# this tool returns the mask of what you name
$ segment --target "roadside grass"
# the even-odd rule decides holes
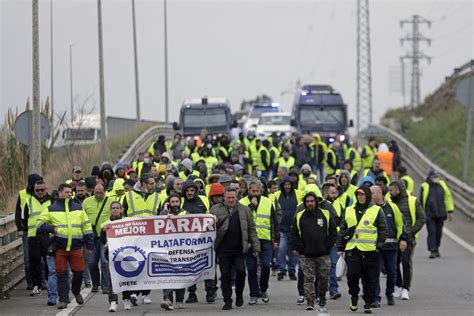
[[[426,98],[423,104],[416,108],[411,110],[406,108],[388,111],[383,119],[390,119],[399,123],[401,133],[416,146],[430,159],[439,166],[454,176],[462,180],[467,119],[468,109],[458,103],[455,97],[455,84],[465,76],[449,81],[444,84],[434,93]],[[474,136],[471,140],[470,157],[468,167],[468,184],[474,185]]]
[[[28,166],[28,152],[27,147],[16,142],[7,128],[0,129],[0,161],[4,160],[2,173],[0,175],[0,192],[2,197],[0,200],[0,215],[10,214],[14,211],[19,191],[26,185],[26,177],[28,173],[27,167],[19,169],[18,165]],[[83,177],[90,175],[93,166],[97,165],[100,167],[102,163],[100,160],[100,143],[90,145],[83,145],[63,146],[51,149],[49,156],[44,163],[43,174],[50,193],[62,183],[71,177],[73,166],[78,165],[82,167]],[[135,139],[153,124],[143,124],[127,134],[121,135],[116,135],[109,137],[108,142],[110,162],[113,166],[126,146],[132,143]],[[21,159],[21,163],[17,162]],[[14,175],[12,172],[16,170]]]

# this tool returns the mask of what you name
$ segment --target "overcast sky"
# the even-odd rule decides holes
[[[241,101],[266,93],[282,103],[284,109],[290,110],[295,82],[331,84],[340,91],[349,107],[349,117],[355,119],[356,73],[356,1],[289,1],[168,0],[168,35],[170,114],[171,120],[177,120],[180,106],[185,98],[207,95],[229,97],[234,111],[239,109]],[[425,54],[433,57],[431,64],[422,63],[423,75],[421,82],[422,96],[432,92],[454,68],[473,58],[474,52],[473,26],[474,14],[472,1],[442,1],[416,0],[402,1],[374,0],[370,2],[373,98],[374,117],[377,121],[388,108],[402,106],[402,97],[395,91],[399,82],[399,57],[409,51],[409,45],[400,46],[400,38],[410,32],[410,25],[401,30],[399,21],[418,14],[434,22],[430,29],[422,25],[421,30],[424,35],[433,39],[431,47],[422,44]],[[54,100],[56,111],[68,111],[70,102],[69,75],[69,45],[73,42],[74,96],[78,104],[91,94],[91,105],[99,111],[97,21],[97,2],[93,0],[53,0],[54,18]],[[107,115],[135,118],[135,97],[132,30],[131,0],[103,0],[103,30],[105,73],[105,97]],[[0,121],[2,123],[8,107],[20,106],[22,111],[26,100],[32,94],[31,19],[31,0],[0,0],[1,54],[1,102]],[[136,0],[136,9],[142,118],[164,121],[163,1]],[[50,0],[40,0],[40,84],[42,101],[50,94]]]

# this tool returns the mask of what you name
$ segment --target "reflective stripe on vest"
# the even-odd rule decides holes
[[[159,194],[155,192],[154,194],[149,195],[146,201],[146,203],[147,209],[152,211],[152,215],[157,215],[158,212],[157,211],[159,199]]]
[[[153,215],[153,214],[151,210],[147,210],[147,206],[146,203],[142,197],[142,196],[135,192],[131,191],[129,191],[126,196],[128,206],[127,217],[136,217],[149,216]]]
[[[70,211],[69,205],[70,201],[69,199],[66,199],[64,203],[65,207],[65,212],[50,212],[50,216],[54,217],[58,217],[56,223],[58,220],[62,224],[58,224],[52,223],[52,225],[57,227],[57,232],[56,236],[67,239],[66,251],[71,251],[72,241],[74,239],[82,240],[85,234],[92,234],[92,228],[89,221],[87,220],[87,216],[83,210],[77,211]]]
[[[268,198],[261,195],[257,211],[252,211],[255,222],[257,234],[258,238],[264,240],[272,240],[271,233],[271,217],[272,201]],[[246,197],[239,202],[247,207],[251,203],[248,197]]]
[[[374,226],[375,221],[377,218],[380,208],[380,207],[374,205],[367,209],[363,215],[358,223],[357,222],[356,212],[354,207],[348,207],[346,210],[345,220],[348,228],[355,226],[358,232],[358,236],[356,238],[355,232],[351,239],[347,242],[345,250],[350,250],[356,248],[362,251],[375,251],[378,234],[377,227]]]

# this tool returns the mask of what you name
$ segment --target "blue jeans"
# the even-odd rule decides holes
[[[384,264],[387,276],[386,290],[385,293],[387,297],[393,296],[394,288],[396,282],[397,276],[397,261],[398,249],[393,249],[391,250],[381,250],[379,258],[380,258],[380,262]],[[376,284],[376,301],[381,302],[381,298],[380,293],[381,292],[380,285],[380,279]],[[381,268],[382,264],[379,265]]]
[[[97,287],[101,286],[102,290],[108,290],[107,264],[105,256],[104,246],[100,240],[95,240],[94,251],[88,258],[88,265],[89,271],[92,281],[93,286]],[[100,260],[100,273],[98,266]]]
[[[270,275],[270,266],[272,258],[272,248],[273,250],[272,242],[267,240],[260,240],[261,251],[258,258],[252,255],[253,249],[250,249],[248,254],[246,258],[246,263],[248,276],[248,280],[250,291],[250,297],[258,297],[261,292],[266,292],[268,288],[269,279]],[[258,280],[257,276],[258,264],[260,264],[260,280]]]
[[[336,265],[339,258],[337,254],[337,249],[336,245],[334,245],[330,252],[330,257],[331,263],[330,274],[329,291],[330,295],[332,295],[338,292],[338,286],[336,274]]]
[[[84,283],[91,283],[91,277],[89,272],[88,263],[89,261],[88,256],[89,258],[88,252],[86,246],[84,246],[84,266],[83,279]]]
[[[57,279],[55,270],[55,266],[54,257],[48,256],[46,256],[47,263],[48,269],[48,302],[56,303],[57,297]]]
[[[293,255],[289,244],[290,242],[290,233],[280,232],[280,241],[278,251],[277,261],[280,272],[286,274],[287,271],[294,274],[296,270],[296,267],[299,261],[298,256]],[[287,263],[286,257],[288,257],[288,261]]]

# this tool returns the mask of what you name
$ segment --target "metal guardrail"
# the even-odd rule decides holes
[[[449,76],[445,77],[445,81],[447,81],[457,77],[465,73],[466,71],[474,69],[474,60],[471,60],[466,63],[454,69],[453,73]]]
[[[24,260],[23,256],[22,239],[17,237],[17,229],[14,218],[14,214],[6,216],[0,218],[0,236],[1,240],[0,247],[0,298],[3,298],[5,293],[24,278],[24,271],[23,264]]]
[[[453,196],[455,204],[455,209],[461,211],[471,219],[474,219],[474,188],[463,182],[438,166],[430,160],[417,148],[405,138],[401,135],[394,131],[382,126],[374,126],[381,129],[382,129],[387,137],[396,141],[402,153],[402,159],[403,163],[417,174],[422,179],[426,178],[430,170],[434,169],[438,171],[448,185]]]
[[[0,217],[0,299],[4,298],[5,294],[24,278],[24,261],[23,254],[22,239],[17,237],[17,228],[15,222],[14,214],[2,217]],[[135,140],[121,156],[118,160],[130,163],[136,158],[138,152],[146,151],[150,145],[159,135],[163,135],[167,138],[171,138],[174,132],[170,124],[164,123],[159,123],[146,131]]]
[[[156,140],[159,135],[163,135],[167,138],[172,138],[174,132],[170,124],[164,123],[153,126],[140,135],[119,158],[119,161],[125,162],[131,164],[136,157],[139,152],[146,151],[152,142]]]

